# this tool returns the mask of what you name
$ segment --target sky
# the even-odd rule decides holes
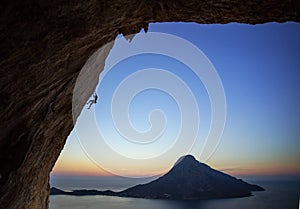
[[[98,102],[89,110],[84,108],[51,174],[80,175],[100,175],[145,176],[157,175],[167,172],[181,155],[192,154],[199,160],[217,169],[233,175],[283,175],[300,174],[300,23],[282,23],[273,23],[250,25],[234,23],[223,25],[202,25],[194,23],[160,23],[150,24],[148,33],[140,32],[130,42],[119,35],[107,59],[105,70],[100,74],[99,83],[96,90],[99,97]]]

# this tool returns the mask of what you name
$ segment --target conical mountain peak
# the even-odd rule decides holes
[[[173,167],[169,172],[170,173],[175,171],[173,170],[185,170],[186,172],[191,171],[197,171],[201,172],[201,170],[206,169],[203,167],[207,167],[210,168],[207,165],[196,160],[194,156],[190,155],[187,155],[183,156],[178,159]],[[188,173],[187,175],[189,175]]]
[[[191,155],[185,155],[177,160],[177,161],[170,171],[161,177],[149,183],[132,187],[119,193],[119,196],[133,197],[152,198],[186,199],[197,199],[214,198],[237,197],[247,196],[251,195],[251,191],[260,191],[264,189],[258,186],[249,184],[236,178],[211,168],[205,164],[198,161]]]
[[[196,162],[198,163],[198,162],[193,155],[186,155],[181,157],[176,161],[175,165],[179,164],[180,163]]]
[[[191,155],[186,155],[177,160],[177,161],[170,171],[161,177],[149,183],[135,186],[120,192],[89,190],[75,190],[72,192],[67,192],[54,188],[50,189],[52,194],[79,195],[102,195],[128,197],[147,198],[162,199],[200,199],[217,198],[240,197],[250,196],[252,191],[263,191],[264,189],[256,185],[252,185],[247,183],[242,180],[236,178],[211,168],[205,164],[198,161]]]

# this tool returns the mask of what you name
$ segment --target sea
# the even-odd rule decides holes
[[[162,200],[152,199],[132,198],[101,196],[76,196],[60,195],[50,196],[50,209],[300,209],[299,205],[300,189],[300,178],[284,178],[280,177],[274,178],[249,178],[245,179],[248,183],[252,183],[263,187],[267,191],[253,192],[253,196],[248,197],[219,199],[201,200]],[[115,191],[119,191],[138,184],[150,182],[158,177],[148,178],[135,178],[113,177],[93,177],[71,176],[66,176],[52,175],[50,179],[50,185],[64,190],[69,191],[76,189],[90,189],[105,190],[109,189]]]

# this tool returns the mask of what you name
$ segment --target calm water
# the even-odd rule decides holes
[[[132,198],[111,197],[105,196],[84,196],[80,197],[70,196],[50,196],[50,209],[130,209],[299,209],[300,181],[273,180],[271,181],[250,181],[251,183],[255,183],[265,188],[267,191],[259,192],[253,192],[254,196],[241,198],[206,200],[179,201],[171,200],[156,200]],[[93,188],[104,190],[105,189],[115,189],[120,190],[117,185],[121,185],[121,187],[126,187],[137,183],[143,183],[149,181],[149,179],[131,180],[133,179],[119,179],[109,178],[108,180],[104,178],[94,178],[87,180],[87,179],[80,181],[68,178],[68,181],[60,181],[52,179],[51,185],[64,189]],[[70,186],[73,181],[74,188]],[[84,181],[87,186],[83,187]],[[97,187],[102,184],[102,188]]]

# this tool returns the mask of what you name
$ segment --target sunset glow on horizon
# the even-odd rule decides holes
[[[214,163],[214,160],[211,160],[205,163],[213,168],[234,176],[243,176],[260,175],[264,176],[271,175],[281,175],[285,176],[290,175],[300,175],[300,167],[296,161],[288,164],[279,164],[274,163],[262,162],[259,164],[255,164],[251,163],[243,165],[237,165],[233,163],[225,163],[221,164],[217,162]],[[60,157],[56,163],[53,169],[52,174],[57,175],[82,176],[116,176],[109,172],[98,166],[86,157],[84,153],[76,152],[77,158],[75,159],[69,159],[64,156]],[[147,173],[138,175],[130,173],[124,173],[125,176],[140,177],[155,176],[164,174],[168,172],[170,168],[174,165],[172,163],[168,169],[159,171],[155,171],[152,173]],[[177,159],[173,161],[175,163]]]

